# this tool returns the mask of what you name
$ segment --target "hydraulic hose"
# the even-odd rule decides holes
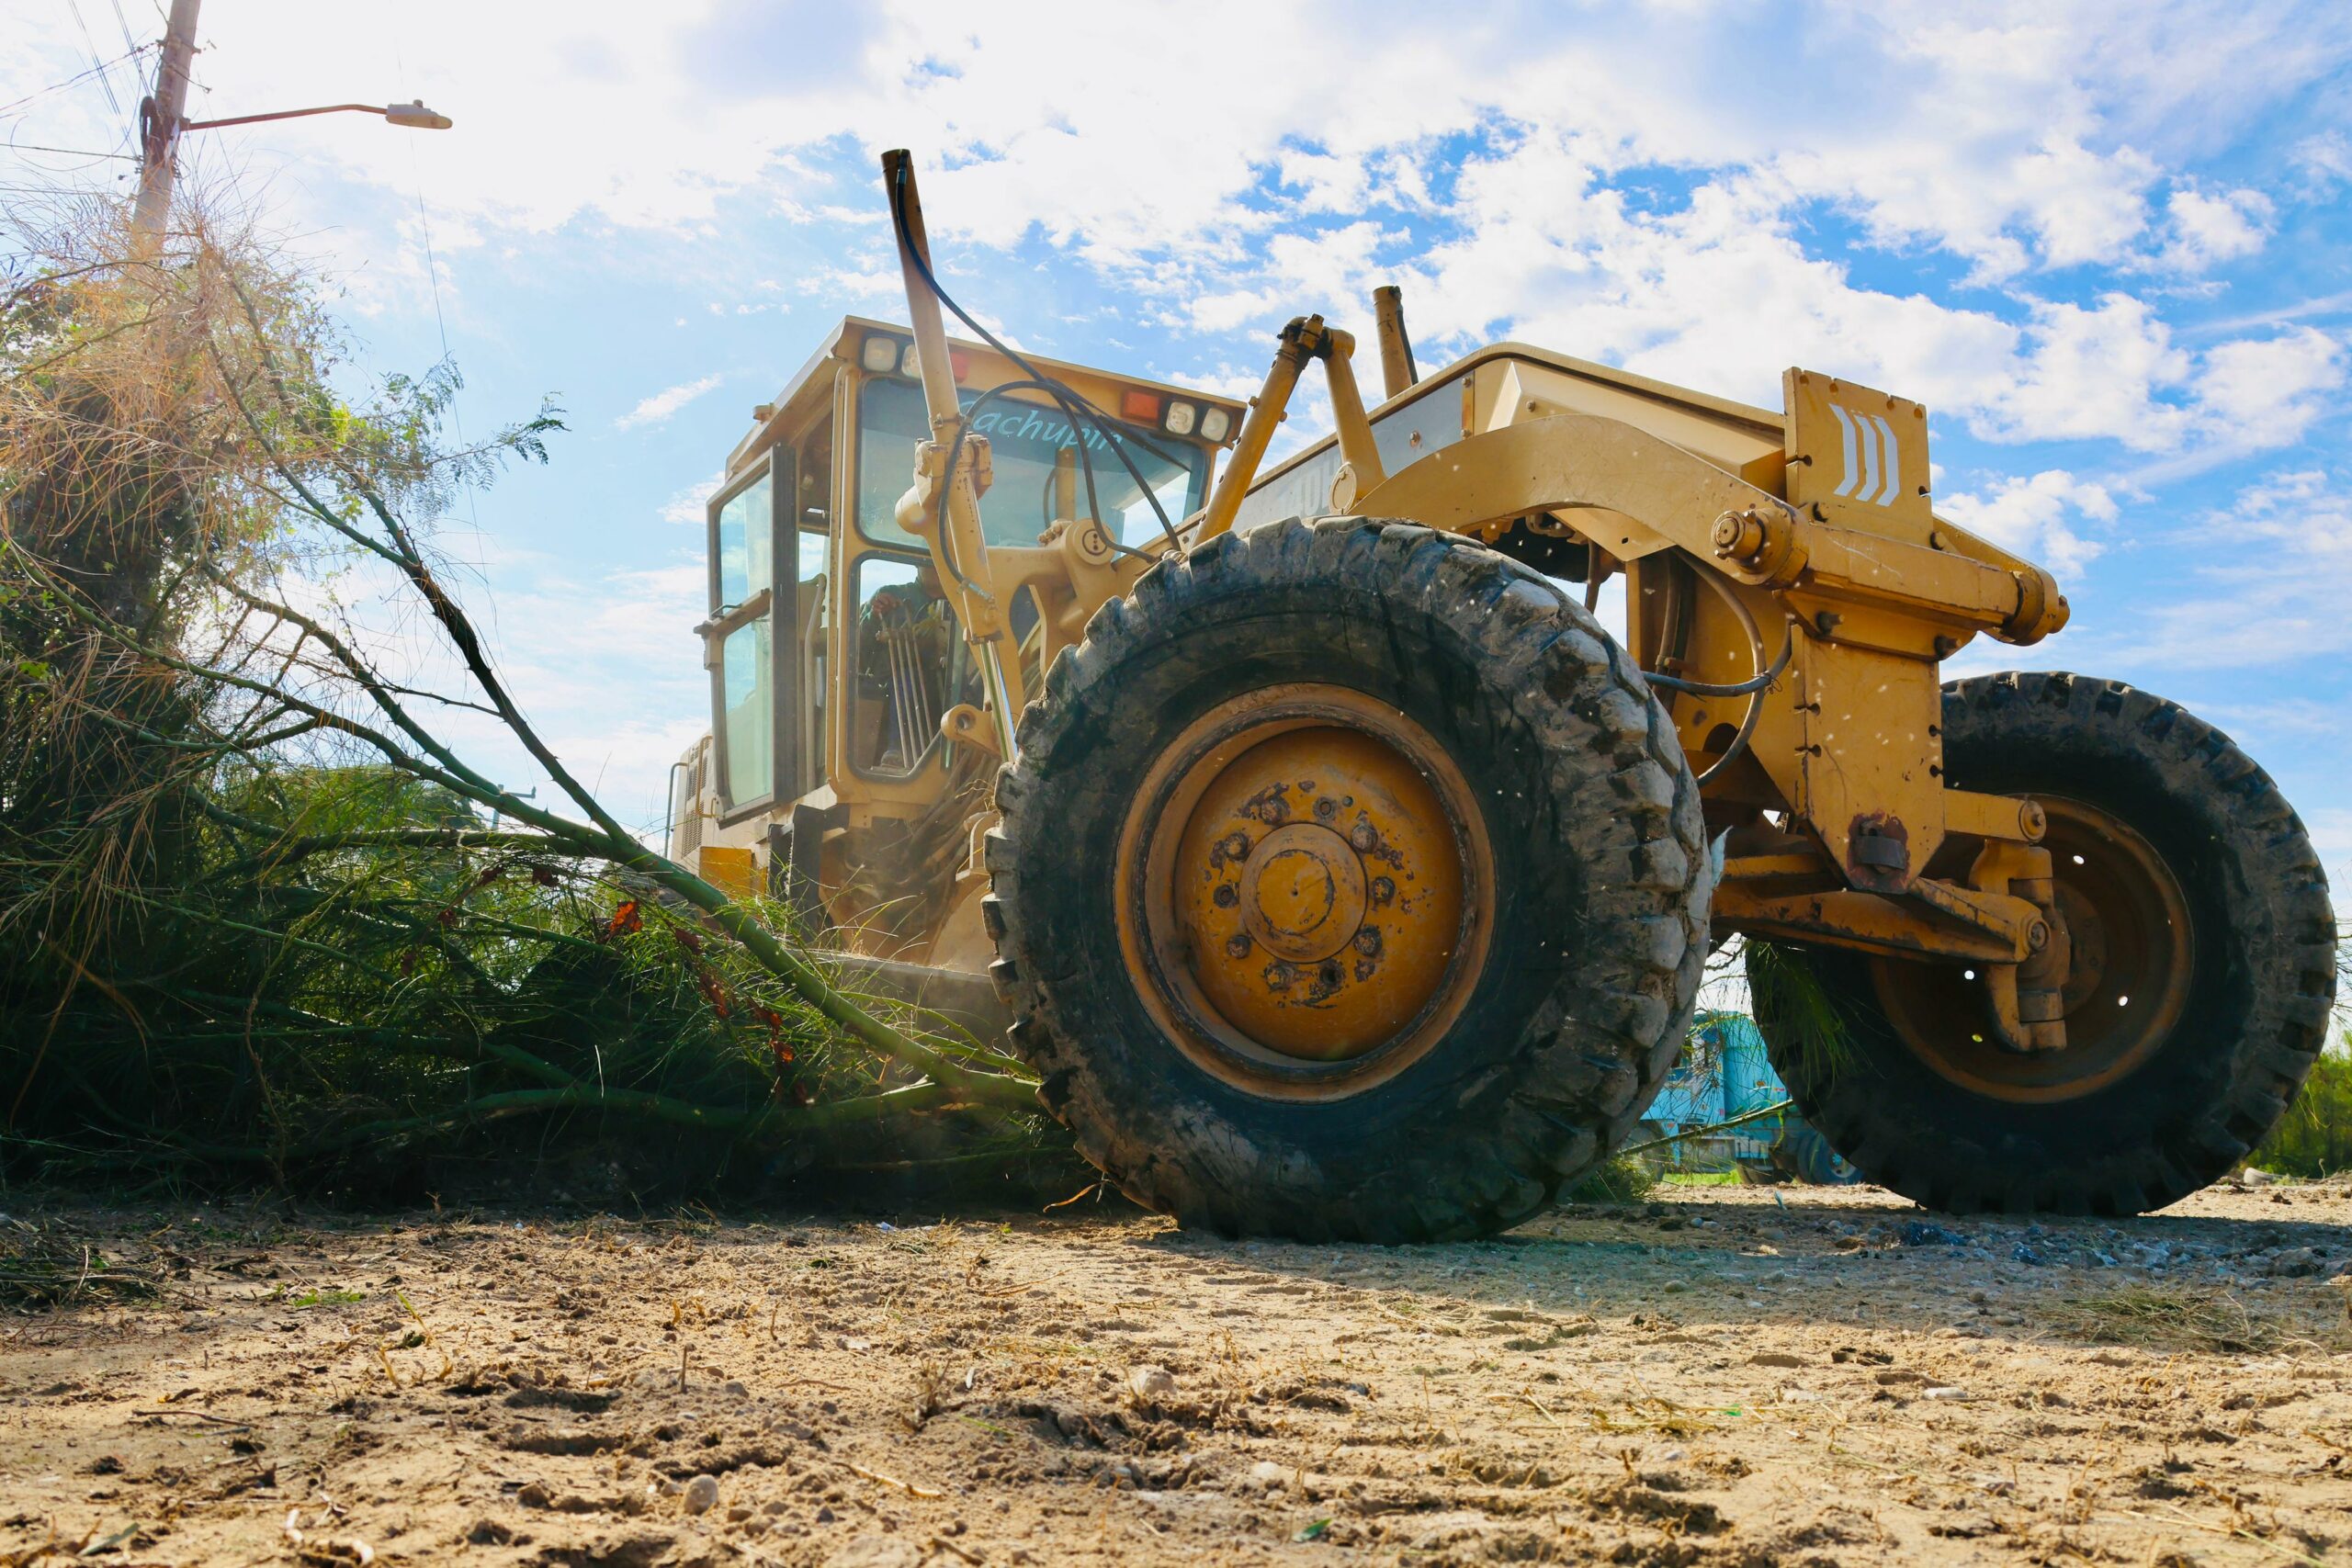
[[[1650,671],[1642,672],[1651,686],[1705,698],[1728,698],[1745,695],[1749,698],[1742,723],[1724,754],[1695,779],[1702,786],[1717,776],[1746,750],[1759,720],[1767,690],[1784,673],[1793,656],[1795,621],[1790,617],[1782,649],[1767,666],[1764,639],[1754,615],[1727,584],[1712,572],[1698,570],[1695,574],[1713,589],[1733,613],[1747,636],[1758,674],[1742,682],[1726,683],[1698,682]]]

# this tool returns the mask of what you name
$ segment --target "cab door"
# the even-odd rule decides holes
[[[709,618],[700,626],[711,686],[715,786],[719,825],[729,826],[778,804],[779,785],[797,779],[801,706],[796,658],[797,543],[789,513],[797,489],[793,452],[778,446],[714,495],[707,511]]]

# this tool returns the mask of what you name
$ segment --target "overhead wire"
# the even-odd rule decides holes
[[[428,277],[442,358],[446,364],[451,357],[442,297],[438,283],[437,259],[431,232],[429,213],[422,186],[421,162],[417,154],[415,139],[411,137],[408,147],[420,223],[420,231],[427,263]],[[474,490],[469,485],[464,490],[469,525],[480,541],[480,526]],[[453,395],[448,409],[461,448],[466,443],[462,414]],[[402,91],[410,90],[405,72],[404,52],[396,38],[393,44],[397,72]]]
[[[123,112],[122,106],[114,89],[107,63],[101,61],[98,50],[80,10],[79,0],[68,0],[69,9],[82,35],[109,104],[119,118]]]
[[[138,162],[136,154],[85,149],[63,148],[40,144],[12,141],[5,143],[8,151],[43,152],[96,159],[117,159]]]
[[[155,46],[151,44],[141,46],[110,61],[101,62],[62,81],[50,85],[10,103],[0,106],[0,116],[13,115],[45,97],[73,87],[97,75],[103,71],[142,54]]]
[[[140,46],[139,40],[133,35],[122,10],[120,0],[109,0],[109,4],[118,20],[118,24],[127,46],[135,51]]]

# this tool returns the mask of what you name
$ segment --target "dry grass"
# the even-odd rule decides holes
[[[153,1273],[108,1260],[90,1237],[60,1225],[0,1217],[0,1309],[38,1310],[72,1306],[100,1300],[142,1300],[157,1295],[160,1282]]]
[[[2332,1299],[2314,1308],[2309,1301],[2251,1303],[2229,1292],[2136,1284],[2100,1295],[2061,1298],[2038,1309],[2040,1325],[2059,1337],[2094,1344],[2122,1346],[2162,1353],[2278,1354],[2310,1350],[2331,1351],[2352,1348],[2352,1326]]]

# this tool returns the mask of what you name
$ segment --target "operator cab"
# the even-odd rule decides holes
[[[941,720],[959,705],[980,703],[978,674],[926,543],[897,518],[930,427],[909,330],[877,321],[846,318],[737,446],[707,509],[708,616],[697,628],[709,674],[712,728],[673,769],[668,853],[730,891],[787,895],[810,929],[841,928],[849,945],[898,958],[889,932],[922,931],[940,912],[931,901],[943,860],[963,856],[965,830],[994,765],[976,746],[944,737]],[[1032,362],[1109,416],[1109,433],[1066,412],[1008,360],[982,345],[956,342],[952,363],[973,434],[988,440],[992,477],[979,505],[989,547],[1035,547],[1059,519],[1095,519],[1114,547],[1142,552],[1205,502],[1216,453],[1237,435],[1243,407],[1231,400],[1032,357]],[[1024,666],[1041,677],[1049,613],[1025,588],[1007,609]]]

